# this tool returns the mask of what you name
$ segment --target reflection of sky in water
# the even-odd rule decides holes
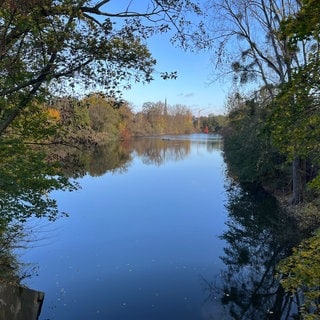
[[[204,148],[192,145],[191,153],[180,162],[170,161],[161,166],[144,165],[141,158],[135,157],[125,174],[114,174],[108,173],[98,178],[94,178],[87,176],[80,180],[83,189],[72,193],[56,193],[61,209],[70,213],[70,217],[61,219],[45,228],[49,237],[46,243],[34,248],[24,255],[24,261],[39,263],[39,276],[29,280],[28,285],[32,288],[45,291],[46,295],[41,319],[106,319],[110,320],[143,319],[210,319],[202,314],[207,312],[217,314],[216,307],[205,306],[202,277],[212,280],[219,277],[220,270],[223,266],[219,258],[223,254],[222,241],[217,238],[223,232],[226,215],[224,207],[225,196],[224,189],[224,167],[220,149],[210,153]]]
[[[192,134],[190,135],[166,135],[162,136],[162,138],[176,140],[180,140],[197,141],[207,141],[220,140],[221,138],[222,137],[216,134]]]
[[[193,134],[189,135],[177,135],[179,136],[171,135],[166,135],[162,137],[162,139],[170,141],[190,141],[191,144],[202,144],[211,145],[215,150],[221,149],[222,142],[222,138],[220,135],[214,134]]]

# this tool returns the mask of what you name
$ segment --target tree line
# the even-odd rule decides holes
[[[175,133],[188,133],[195,129],[217,127],[209,118],[200,123],[183,105],[170,107],[163,103],[146,103],[140,112],[135,115],[126,103],[119,104],[122,90],[129,88],[132,82],[151,82],[156,71],[165,79],[176,78],[176,73],[169,70],[156,70],[156,61],[147,47],[147,39],[156,34],[169,34],[173,43],[185,49],[210,49],[217,71],[223,79],[230,75],[233,86],[227,102],[228,123],[223,129],[225,140],[224,152],[231,174],[240,181],[261,184],[280,195],[291,198],[287,202],[302,210],[304,217],[319,212],[320,172],[320,131],[319,95],[320,53],[320,1],[314,0],[209,0],[202,6],[195,0],[150,0],[142,7],[140,1],[124,1],[115,9],[111,4],[112,0],[15,0],[5,0],[0,3],[0,138],[2,159],[1,208],[12,218],[20,208],[27,212],[26,216],[35,215],[40,217],[48,205],[54,218],[57,212],[55,203],[43,195],[60,188],[70,189],[74,188],[59,170],[59,164],[46,163],[46,156],[34,146],[62,143],[99,143],[106,137],[123,139],[132,135]],[[21,197],[14,207],[9,205],[17,195]],[[30,174],[28,161],[37,174]],[[318,306],[308,309],[319,313]],[[86,98],[75,98],[79,92]],[[91,93],[101,91],[102,95]]]
[[[148,83],[153,80],[155,73],[165,79],[173,79],[177,76],[175,70],[158,70],[155,60],[147,45],[147,40],[155,34],[168,34],[174,44],[184,49],[198,50],[209,44],[202,19],[203,10],[196,1],[189,0],[177,1],[147,1],[147,5],[141,5],[141,1],[83,0],[5,0],[0,2],[0,138],[2,162],[0,169],[2,180],[0,187],[2,209],[5,224],[17,216],[20,207],[23,221],[28,216],[47,216],[52,219],[57,216],[57,205],[47,194],[56,189],[75,189],[75,184],[64,177],[59,162],[47,154],[47,148],[63,143],[73,145],[99,143],[106,139],[125,138],[131,135],[170,132],[188,132],[192,129],[190,112],[184,107],[167,108],[167,114],[163,114],[161,125],[157,125],[155,108],[148,104],[138,116],[133,114],[128,103],[119,103],[123,90],[129,89],[132,82]],[[101,95],[92,92],[101,92]]]
[[[202,22],[193,23],[191,19],[201,16],[202,10],[196,2],[190,0],[178,1],[148,1],[149,5],[143,6],[131,1],[120,3],[116,8],[109,4],[113,1],[69,0],[19,0],[15,1],[5,0],[0,2],[0,66],[1,74],[0,99],[2,110],[0,117],[0,134],[4,133],[16,118],[35,101],[47,100],[51,94],[102,91],[109,96],[120,96],[122,90],[130,87],[131,81],[147,83],[151,81],[156,71],[165,79],[176,78],[176,72],[156,70],[156,61],[146,45],[146,40],[155,34],[164,34],[170,32],[171,40],[184,48],[193,46],[200,47],[204,45],[205,35]]]
[[[230,61],[235,88],[229,96],[227,104],[229,124],[225,131],[226,153],[231,160],[233,168],[238,168],[236,174],[241,180],[269,184],[274,180],[274,187],[286,188],[291,194],[290,203],[294,205],[301,203],[313,196],[318,196],[319,186],[319,116],[319,14],[319,2],[310,0],[300,1],[293,0],[287,1],[266,0],[234,2],[230,0],[216,1],[215,6],[228,17],[229,24],[221,29],[220,36],[224,39],[220,44],[220,54],[229,52],[228,61]],[[230,46],[229,42],[233,37],[237,37],[239,46]],[[276,179],[280,175],[285,179]],[[239,166],[241,160],[243,165]]]
[[[226,149],[228,145],[228,137],[236,139],[242,134],[237,125],[244,129],[255,125],[245,138],[250,138],[242,148],[239,138],[238,149],[244,152],[249,144],[258,146],[253,155],[249,153],[254,170],[248,169],[248,180],[260,180],[277,173],[286,166],[281,163],[291,163],[288,184],[291,188],[291,204],[298,204],[306,200],[306,191],[311,186],[316,193],[319,188],[319,178],[317,173],[319,145],[317,141],[319,134],[318,124],[319,70],[319,3],[314,0],[279,0],[239,1],[227,0],[209,1],[208,8],[190,0],[178,1],[150,1],[149,6],[142,7],[131,1],[114,10],[109,1],[62,0],[58,1],[48,0],[6,1],[0,3],[1,40],[0,53],[1,81],[0,92],[0,134],[2,138],[13,132],[15,136],[36,140],[53,134],[58,118],[75,130],[61,134],[66,137],[89,127],[95,132],[95,137],[100,137],[103,130],[113,137],[118,129],[121,136],[139,133],[183,133],[192,131],[192,117],[184,106],[175,106],[173,110],[168,110],[166,106],[148,103],[143,106],[143,111],[133,118],[124,106],[112,109],[106,103],[104,108],[94,107],[97,97],[93,93],[99,88],[106,97],[117,100],[123,89],[130,87],[130,81],[150,82],[154,77],[156,62],[145,43],[147,39],[157,33],[169,33],[175,43],[186,49],[211,49],[222,77],[231,74],[236,89],[228,101],[230,124],[226,136]],[[65,103],[55,96],[74,96],[75,92],[88,93],[87,98],[65,104],[60,111],[48,108],[49,121],[39,106],[56,102]],[[164,79],[175,78],[175,72],[159,71]],[[72,106],[74,114],[70,114],[66,106]],[[261,143],[254,140],[262,136],[262,130],[264,134]],[[92,105],[80,111],[80,105]],[[205,130],[212,126],[208,118]],[[204,26],[203,18],[211,22]],[[269,160],[275,158],[275,167]]]
[[[210,132],[217,132],[221,127],[223,117],[212,115],[208,117],[199,119],[195,118],[188,107],[180,104],[174,105],[169,105],[165,102],[147,102],[143,104],[141,111],[135,112],[128,102],[122,100],[118,101],[112,97],[108,97],[100,93],[92,93],[81,99],[70,97],[58,97],[49,101],[51,102],[39,106],[39,110],[42,110],[48,116],[47,125],[48,130],[48,122],[55,127],[55,132],[51,137],[51,143],[75,144],[88,146],[92,145],[103,144],[111,140],[126,140],[134,137],[170,134],[188,134],[204,130],[204,128],[210,126]],[[197,127],[200,120],[201,127]]]
[[[276,195],[291,213],[305,234],[312,237],[305,240],[293,250],[293,254],[278,265],[277,272],[284,289],[292,294],[290,299],[298,305],[298,319],[318,319],[320,312],[319,303],[320,293],[318,280],[319,274],[319,212],[320,170],[319,143],[320,135],[319,90],[320,44],[319,40],[320,28],[320,2],[313,0],[295,0],[283,1],[271,0],[245,1],[219,0],[212,2],[216,18],[214,27],[217,32],[216,36],[221,39],[215,49],[222,65],[230,68],[225,70],[220,69],[225,75],[228,70],[232,76],[233,88],[226,102],[228,113],[228,124],[224,129],[224,153],[231,176],[240,183],[261,185]]]

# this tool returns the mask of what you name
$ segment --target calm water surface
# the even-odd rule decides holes
[[[46,293],[40,320],[172,320],[243,319],[253,320],[268,319],[291,319],[295,309],[291,298],[285,294],[274,276],[277,262],[287,254],[295,243],[296,232],[271,197],[260,189],[234,186],[227,177],[222,152],[222,142],[218,135],[198,135],[141,139],[126,145],[109,147],[85,157],[87,165],[79,171],[86,172],[79,181],[82,189],[71,193],[59,192],[55,194],[61,209],[69,213],[69,217],[61,218],[51,224],[32,220],[31,226],[38,241],[23,256],[23,260],[37,267],[37,275],[25,281],[29,287]]]
[[[40,239],[33,249],[24,255],[24,261],[33,262],[38,266],[38,276],[27,281],[28,286],[45,292],[46,296],[40,319],[85,319],[108,319],[112,320],[139,319],[212,319],[220,309],[208,298],[206,281],[219,281],[221,271],[225,266],[219,257],[223,254],[224,241],[218,238],[225,229],[226,213],[225,205],[226,193],[224,186],[225,170],[221,149],[221,141],[218,136],[204,135],[194,135],[140,140],[132,149],[130,160],[122,170],[108,171],[98,176],[87,175],[79,180],[82,189],[72,193],[55,193],[62,210],[69,213],[69,218],[62,218],[50,225],[35,224],[34,228],[38,231]]]

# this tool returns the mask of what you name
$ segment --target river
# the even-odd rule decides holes
[[[284,314],[291,314],[294,310],[273,275],[276,264],[294,242],[293,232],[273,199],[261,190],[245,190],[234,184],[227,175],[222,150],[223,142],[218,135],[197,134],[188,136],[167,136],[159,138],[142,138],[113,150],[96,152],[87,162],[85,172],[77,181],[82,188],[72,192],[56,192],[52,195],[58,200],[60,209],[68,213],[68,217],[63,217],[51,223],[35,219],[28,223],[35,239],[29,249],[22,254],[22,260],[37,270],[33,276],[24,280],[24,284],[33,289],[46,292],[40,320],[151,320],[264,319],[285,319]],[[287,231],[283,233],[284,225]]]

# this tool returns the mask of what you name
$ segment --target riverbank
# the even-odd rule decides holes
[[[312,234],[316,230],[320,228],[320,211],[318,206],[313,202],[305,202],[295,205],[290,204],[290,200],[289,196],[278,195],[275,191],[273,194],[276,198],[282,208],[284,208],[287,213],[295,220],[300,231],[307,234]]]

